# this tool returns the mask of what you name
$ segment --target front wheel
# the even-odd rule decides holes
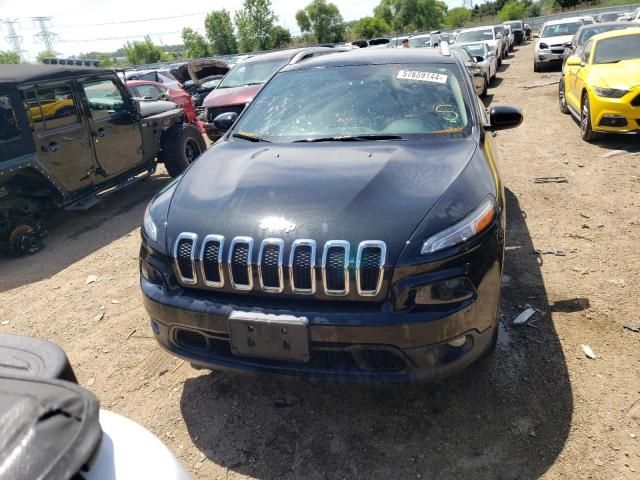
[[[587,142],[591,142],[597,139],[599,135],[593,131],[591,119],[590,104],[587,92],[582,96],[581,116],[580,121],[581,135],[582,139]]]
[[[537,62],[534,62],[534,64],[533,71],[537,73],[541,71],[541,64]]]
[[[168,129],[163,135],[161,142],[162,149],[159,155],[159,160],[164,163],[168,173],[171,177],[175,177],[179,175],[206,150],[206,144],[202,136],[194,125],[190,124],[177,124]]]
[[[561,113],[566,114],[570,113],[567,104],[565,90],[565,80],[564,76],[562,76],[559,83],[559,106]]]

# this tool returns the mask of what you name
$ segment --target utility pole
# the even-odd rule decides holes
[[[34,22],[39,28],[40,32],[33,37],[45,44],[46,51],[50,52],[54,52],[53,43],[57,36],[54,32],[50,31],[48,25],[52,17],[31,17]]]
[[[24,51],[21,47],[21,43],[23,39],[22,36],[18,35],[15,28],[15,25],[19,25],[17,19],[6,18],[1,22],[7,27],[8,34],[5,38],[11,46],[14,52],[19,55],[21,61],[25,60],[23,54]]]

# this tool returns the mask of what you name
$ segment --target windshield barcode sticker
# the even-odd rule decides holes
[[[446,83],[448,77],[445,75],[437,73],[404,70],[400,70],[397,75],[396,79],[411,80],[415,80],[422,81],[439,83],[443,84]]]

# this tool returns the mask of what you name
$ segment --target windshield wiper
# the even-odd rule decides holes
[[[270,141],[254,135],[250,135],[241,133],[233,133],[232,135],[233,137],[242,139],[247,140],[253,142],[265,142],[270,143]]]
[[[398,135],[384,134],[368,134],[370,135],[339,136],[327,137],[313,138],[297,140],[292,143],[310,142],[309,143],[321,142],[338,141],[346,142],[353,141],[385,140],[403,140],[403,137]]]

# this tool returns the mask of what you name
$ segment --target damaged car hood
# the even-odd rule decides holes
[[[230,239],[236,236],[251,236],[258,242],[267,237],[284,238],[287,242],[299,238],[315,239],[319,246],[331,239],[347,240],[353,244],[372,239],[386,241],[391,260],[395,261],[421,221],[467,165],[478,144],[470,138],[465,140],[438,140],[414,142],[369,142],[365,145],[343,144],[282,144],[273,146],[240,141],[223,141],[212,148],[190,167],[176,188],[167,217],[167,245],[171,245],[181,232],[192,232],[199,235],[218,234]]]
[[[218,59],[197,59],[183,64],[171,70],[170,72],[176,79],[182,83],[184,83],[189,80],[193,81],[198,86],[211,77],[223,77],[230,69],[230,65],[223,61]]]

